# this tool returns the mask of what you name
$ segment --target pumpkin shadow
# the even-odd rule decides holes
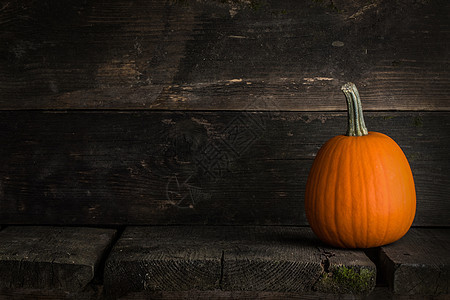
[[[297,247],[314,248],[318,247],[323,248],[329,248],[331,247],[320,240],[320,239],[315,236],[311,229],[304,227],[291,227],[287,228],[270,230],[265,230],[258,232],[252,232],[249,242],[260,244],[276,244],[280,246]]]
[[[329,248],[330,246],[326,244],[319,239],[310,231],[306,232],[303,230],[297,230],[299,231],[292,230],[294,231],[284,232],[278,236],[278,240],[281,244],[294,247],[302,246],[303,247],[318,247],[322,248],[326,247]]]

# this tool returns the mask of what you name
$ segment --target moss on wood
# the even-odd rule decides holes
[[[351,268],[339,265],[331,267],[329,272],[324,272],[315,287],[318,291],[332,293],[342,293],[363,294],[367,294],[374,288],[376,276],[376,270],[365,268]]]

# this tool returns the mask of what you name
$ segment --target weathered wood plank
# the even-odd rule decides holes
[[[360,294],[370,292],[375,284],[375,266],[361,251],[351,251],[328,248],[320,243],[309,228],[289,227],[252,227],[171,226],[167,227],[128,227],[113,249],[106,263],[104,285],[107,295],[122,296],[130,293],[144,291],[185,291],[194,289],[201,290],[261,291],[298,292],[306,292],[311,291]]]
[[[115,230],[111,229],[85,228],[59,227],[41,227],[37,226],[25,227],[11,226],[0,232],[0,287],[8,289],[55,289],[70,292],[81,291],[93,280],[99,261],[115,235]]]
[[[346,115],[342,113],[241,112],[57,112],[0,112],[0,218],[4,224],[248,224],[306,225],[303,207],[304,188],[312,160],[321,145],[332,136],[343,133],[346,127]],[[450,192],[450,152],[450,113],[366,113],[366,123],[371,130],[384,132],[394,138],[404,150],[411,164],[417,188],[418,206],[415,226],[431,225],[449,226],[449,201],[444,201]]]
[[[225,230],[228,242],[234,245],[228,249],[224,249],[222,290],[286,291],[308,292],[312,290],[327,293],[369,293],[375,285],[375,265],[360,251],[352,251],[333,249],[325,246],[317,239],[309,228],[287,227],[255,227],[245,228],[227,227]]]
[[[174,300],[185,299],[208,300],[212,299],[219,300],[239,299],[240,300],[254,300],[254,299],[269,300],[334,300],[338,299],[343,300],[376,300],[380,299],[411,300],[447,300],[448,298],[444,296],[405,295],[395,295],[386,287],[377,287],[368,295],[340,294],[330,294],[317,292],[309,293],[281,292],[253,291],[224,291],[220,290],[210,291],[201,291],[197,290],[183,291],[146,291],[131,293],[118,299],[123,300],[138,300],[157,299]]]
[[[64,107],[77,108],[128,107],[141,108],[148,103],[152,103],[162,89],[161,83],[170,82],[180,60],[186,39],[190,39],[194,23],[192,10],[164,1],[91,1],[87,2],[69,1],[63,2],[48,0],[40,2],[11,1],[5,4],[0,14],[1,38],[5,41],[0,48],[1,55],[0,79],[3,83],[1,87],[1,108],[59,108]]]
[[[257,0],[245,1],[65,1],[46,0],[42,1],[7,1],[0,8],[0,70],[0,109],[132,109],[241,110],[247,107],[248,99],[263,97],[275,100],[279,109],[307,111],[345,110],[339,87],[346,81],[354,81],[360,88],[367,110],[450,110],[449,26],[449,2],[436,0],[415,2],[379,0],[373,1],[261,1]]]
[[[396,294],[448,295],[450,294],[450,230],[446,229],[412,228],[407,235],[397,242],[387,246],[381,247],[380,254],[380,259],[382,271],[385,275],[391,289]]]
[[[127,227],[122,236],[116,244],[106,262],[104,277],[105,292],[112,296],[122,295],[132,291],[151,290],[187,290],[191,289],[212,290],[219,288],[221,269],[222,249],[213,246],[220,240],[219,230],[213,230],[209,227],[200,226],[198,227],[166,227],[160,228],[138,227]]]
[[[79,291],[68,291],[53,289],[48,289],[10,288],[0,288],[0,299],[5,300],[104,300],[104,298],[102,286],[96,285],[87,285],[83,290]]]

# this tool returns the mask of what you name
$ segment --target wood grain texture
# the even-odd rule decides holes
[[[360,251],[340,250],[331,248],[324,245],[317,239],[309,228],[287,227],[226,227],[226,240],[233,246],[224,250],[222,288],[224,290],[299,292],[317,291],[327,293],[353,293],[357,294],[370,292],[374,288],[375,272],[375,265]],[[359,276],[358,280],[340,281],[338,274],[339,268],[347,268]],[[370,275],[364,278],[362,274],[367,271]]]
[[[114,247],[106,263],[105,272],[105,290],[108,295],[119,296],[142,291],[171,291],[208,290],[302,292],[312,291],[362,294],[371,292],[375,284],[375,266],[362,252],[332,249],[321,244],[314,236],[310,228],[288,227],[171,226],[167,227],[128,227],[119,241]],[[336,269],[350,268],[359,278],[336,285]],[[371,276],[364,277],[365,271]]]
[[[5,4],[1,12],[2,40],[8,41],[1,46],[2,60],[0,78],[2,82],[2,108],[62,108],[142,107],[146,103],[152,103],[160,92],[162,88],[161,84],[170,81],[181,57],[185,41],[189,38],[194,24],[191,10],[172,4],[168,1],[140,1],[136,2],[122,1],[57,1],[49,0],[40,2],[34,1],[10,1]]]
[[[246,108],[249,99],[262,98],[274,100],[280,109],[302,111],[344,110],[346,105],[338,88],[346,81],[354,81],[360,88],[366,110],[450,110],[449,71],[449,3],[445,1],[360,1],[258,1],[97,1],[20,1],[4,1],[0,9],[0,86],[0,109],[100,109],[242,110]]]
[[[218,289],[220,285],[222,250],[217,244],[221,241],[220,231],[206,226],[192,227],[127,227],[120,239],[114,246],[106,262],[104,277],[104,284],[107,295],[115,297],[144,290],[187,290],[191,289],[208,290]]]
[[[104,298],[102,286],[94,285],[88,285],[83,289],[79,291],[68,291],[53,289],[41,289],[19,288],[0,288],[0,299],[5,300],[104,300]]]
[[[115,231],[111,229],[31,226],[33,227],[25,227],[11,226],[0,232],[0,288],[5,289],[53,289],[67,292],[82,291],[93,279],[99,262],[106,249],[112,241]]]
[[[197,290],[185,291],[147,291],[131,293],[118,299],[124,300],[138,300],[157,299],[174,300],[185,299],[208,300],[212,299],[217,300],[252,300],[256,299],[267,300],[333,300],[337,299],[344,300],[376,300],[380,299],[389,300],[447,300],[445,296],[408,295],[395,295],[386,287],[377,287],[368,295],[342,294],[330,294],[317,292],[309,293],[281,292],[241,291],[223,291],[219,290],[211,291],[201,291]]]
[[[17,111],[0,113],[0,165],[0,218],[3,224],[247,224],[307,225],[303,207],[304,189],[309,169],[318,150],[327,139],[346,131],[346,115],[342,113],[240,112],[56,112]],[[449,201],[443,201],[450,192],[449,173],[450,113],[366,113],[366,122],[369,129],[386,133],[402,147],[411,164],[416,184],[418,204],[415,226],[449,226]]]
[[[432,295],[446,295],[447,298],[450,293],[450,258],[449,254],[450,246],[450,231],[446,229],[412,228],[406,236],[397,242],[387,246],[381,247],[380,254],[380,259],[382,271],[385,275],[392,291],[396,294],[400,294],[409,295],[413,294]]]

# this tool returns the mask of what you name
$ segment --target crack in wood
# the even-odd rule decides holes
[[[219,286],[220,290],[223,290],[223,285],[224,269],[224,260],[225,252],[226,251],[222,250],[221,255],[221,261],[220,259],[221,269],[219,282]]]
[[[330,258],[336,255],[331,252],[327,251],[321,247],[317,247],[317,249],[320,253],[320,256],[324,258],[321,261],[321,266],[323,270],[315,280],[311,287],[312,292],[313,291],[317,291],[319,289],[318,286],[325,275],[330,273],[330,264],[331,266]]]
[[[324,258],[321,263],[322,266],[325,273],[329,273],[330,271],[330,264],[331,266],[330,258],[334,256],[335,256],[335,254],[329,251],[324,250],[326,249],[319,248],[319,251],[321,251],[321,256],[324,257]]]

